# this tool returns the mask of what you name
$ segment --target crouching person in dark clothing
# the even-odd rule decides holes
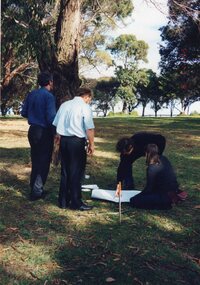
[[[180,191],[179,192],[178,184],[175,173],[169,160],[164,156],[159,154],[158,146],[154,144],[148,144],[146,151],[147,176],[146,186],[143,191],[139,194],[131,198],[130,201],[131,206],[138,208],[147,209],[155,209],[159,210],[163,209],[170,209],[173,203],[177,203],[180,199],[178,195]]]
[[[165,148],[166,142],[166,141],[165,137],[158,133],[151,132],[147,132],[141,131],[143,132],[138,132],[133,135],[132,137],[128,138],[122,138],[117,142],[116,149],[120,154],[120,160],[119,165],[117,171],[117,185],[120,181],[122,184],[123,189],[129,190],[134,189],[135,185],[134,184],[134,178],[132,172],[132,164],[138,159],[143,156],[145,156],[145,151],[148,144],[156,144],[158,147],[159,154],[162,154]]]

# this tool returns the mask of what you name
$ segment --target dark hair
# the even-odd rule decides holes
[[[49,83],[49,81],[53,81],[53,78],[52,74],[51,74],[48,72],[41,72],[38,76],[38,84],[42,87],[47,86]]]
[[[79,88],[76,93],[76,96],[80,96],[89,95],[91,97],[92,97],[92,93],[91,89],[87,88]]]
[[[122,138],[117,142],[116,147],[116,151],[121,152],[119,153],[129,152],[132,147],[133,147],[131,138],[123,137],[125,138]]]
[[[159,150],[157,145],[155,144],[148,144],[146,148],[146,163],[147,165],[152,164],[158,164],[160,163],[159,154]]]

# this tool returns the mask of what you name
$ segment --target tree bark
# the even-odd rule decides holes
[[[173,110],[171,106],[170,111],[170,117],[173,117]]]
[[[127,113],[127,103],[125,99],[123,102],[122,113]]]
[[[79,40],[81,17],[80,8],[81,0],[60,0],[60,11],[57,22],[56,29],[55,38],[56,50],[54,56],[52,69],[54,77],[54,92],[57,99],[58,105],[64,101],[70,99],[74,97],[77,89],[80,85],[80,81],[78,71]]]
[[[144,117],[145,113],[145,111],[146,105],[142,105],[142,117]]]
[[[186,108],[185,104],[185,100],[183,100],[185,99],[181,100],[181,114],[185,114]]]

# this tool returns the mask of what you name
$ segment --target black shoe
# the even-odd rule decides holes
[[[87,211],[92,209],[94,207],[92,206],[87,205],[83,203],[82,203],[80,207],[75,206],[71,205],[70,208],[70,209],[74,210]]]
[[[62,209],[67,209],[67,206],[58,205],[59,208]]]
[[[90,206],[83,203],[79,208],[78,210],[82,211],[86,211],[94,209],[93,208],[93,206]]]
[[[38,196],[36,196],[32,194],[30,194],[30,201],[35,201],[41,199],[43,199],[42,195]]]
[[[43,191],[41,195],[37,196],[32,193],[30,195],[30,201],[35,201],[40,199],[44,199],[48,193],[47,191]]]
[[[70,200],[62,199],[59,198],[58,201],[58,207],[62,209],[66,209],[69,208],[70,204]]]
[[[58,207],[61,209],[65,209],[69,208],[69,204],[64,205],[58,204]]]

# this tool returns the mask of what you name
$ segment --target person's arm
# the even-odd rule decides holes
[[[50,93],[47,99],[46,112],[46,118],[48,125],[50,125],[51,126],[56,114],[56,110],[55,99],[53,95],[51,94]]]
[[[87,151],[88,154],[91,155],[94,153],[94,129],[88,129],[86,130],[88,142]]]
[[[128,155],[120,155],[120,160],[117,171],[117,183],[121,182],[125,179],[126,175],[127,168],[132,168],[132,164],[133,160],[132,161],[132,156]]]
[[[84,114],[83,117],[84,129],[85,129],[88,142],[87,148],[87,152],[90,156],[91,155],[94,153],[94,124],[92,115],[92,111],[88,104],[85,104],[85,106],[83,110]]]

